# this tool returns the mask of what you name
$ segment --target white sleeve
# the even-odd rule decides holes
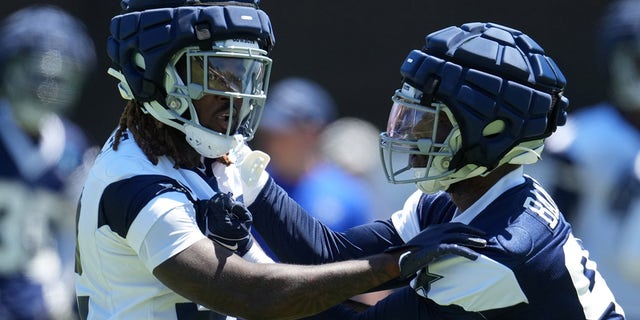
[[[422,192],[418,190],[411,195],[405,202],[403,209],[396,211],[391,217],[393,225],[402,239],[406,242],[416,236],[420,231],[420,226],[417,213],[417,208]]]
[[[142,209],[132,224],[127,235],[127,239],[132,248],[136,251],[147,268],[151,271],[158,265],[202,239],[206,238],[198,228],[195,218],[195,210],[184,194],[177,192],[169,192],[153,199]]]

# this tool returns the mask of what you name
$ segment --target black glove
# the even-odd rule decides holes
[[[250,233],[250,229],[252,222],[252,215],[242,203],[234,200],[231,193],[226,194],[222,193],[218,193],[208,200],[198,200],[196,204],[196,217],[199,228],[206,236],[212,240],[242,256],[248,251],[253,242]]]
[[[408,242],[402,245],[388,248],[385,252],[396,252],[400,250],[409,250],[401,255],[399,263],[402,280],[408,278],[416,274],[416,272],[443,256],[450,254],[462,256],[471,260],[476,260],[479,255],[467,247],[482,248],[486,246],[486,240],[480,237],[485,236],[485,232],[459,222],[433,225],[426,228]]]

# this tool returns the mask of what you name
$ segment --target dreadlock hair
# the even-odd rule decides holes
[[[119,120],[119,126],[115,134],[113,149],[117,150],[121,138],[124,132],[128,129],[132,134],[134,139],[147,157],[154,165],[157,165],[159,156],[167,156],[174,161],[174,168],[194,168],[202,166],[202,156],[193,149],[186,141],[184,134],[178,130],[162,123],[151,116],[144,113],[141,103],[131,99],[127,104]],[[231,163],[226,155],[216,160],[226,165]]]

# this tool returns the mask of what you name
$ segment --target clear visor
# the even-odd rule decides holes
[[[399,91],[392,97],[393,103],[389,117],[386,132],[382,133],[380,143],[383,166],[389,180],[394,183],[405,183],[421,181],[426,179],[425,170],[432,170],[435,159],[451,158],[453,148],[450,144],[450,138],[453,128],[448,109],[443,103],[434,102],[429,106],[420,105],[416,99],[408,98]],[[411,169],[419,169],[420,174],[416,176],[416,171]],[[443,164],[438,163],[438,168]]]
[[[452,128],[451,122],[445,112],[441,112],[446,106],[441,103],[433,103],[431,107],[426,107],[409,100],[404,99],[396,95],[393,99],[394,103],[389,116],[386,134],[393,139],[397,139],[415,141],[423,139],[429,139],[432,144],[444,144]],[[429,150],[421,150],[425,152]]]
[[[228,57],[215,55],[211,56],[205,53],[189,54],[188,63],[189,76],[188,83],[190,95],[192,99],[199,99],[205,94],[239,94],[251,96],[262,95],[265,89],[265,84],[268,74],[268,67],[270,64],[270,60],[264,59],[251,59],[235,57]]]

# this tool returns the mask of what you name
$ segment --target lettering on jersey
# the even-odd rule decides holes
[[[177,181],[174,181],[179,184],[178,185],[171,183],[158,183],[158,185],[163,188],[159,190],[155,193],[156,196],[163,193],[170,191],[176,191],[190,195],[190,192]]]
[[[549,228],[552,230],[558,225],[559,219],[559,211],[556,205],[550,199],[547,193],[536,185],[535,184],[535,188],[531,190],[532,196],[527,197],[523,205],[524,208],[527,209],[536,214],[547,223]]]
[[[251,44],[255,43],[255,42],[251,40],[245,39],[233,38],[235,39],[231,39],[231,41],[240,43]],[[252,19],[252,17],[250,16],[244,16],[242,17],[247,17],[247,19]]]

